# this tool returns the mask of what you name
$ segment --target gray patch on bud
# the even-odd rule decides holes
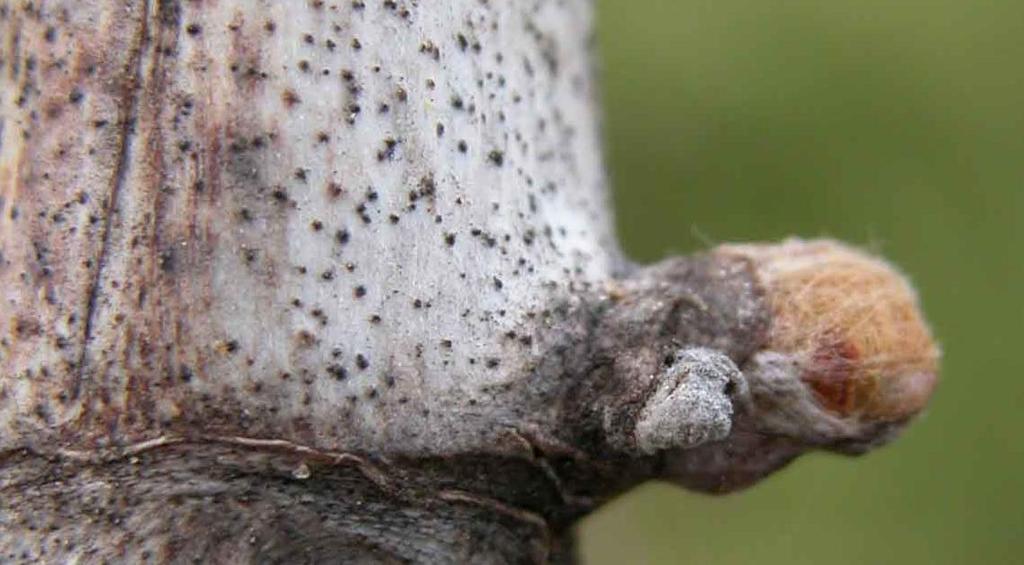
[[[798,359],[793,356],[772,351],[765,351],[755,354],[744,366],[750,393],[750,403],[747,408],[758,429],[815,444],[827,443],[842,438],[857,437],[860,432],[856,421],[842,419],[829,413],[819,405],[812,392],[800,379],[801,370]]]
[[[731,430],[733,410],[730,394],[746,397],[746,384],[739,370],[729,357],[713,349],[701,348],[688,348],[679,352],[673,364],[660,377],[660,383],[645,404],[638,417],[634,434],[637,451],[649,455],[666,449],[687,449],[712,441],[724,439]]]

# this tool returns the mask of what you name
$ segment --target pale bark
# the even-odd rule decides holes
[[[568,527],[600,501],[656,475],[713,492],[743,487],[813,446],[856,451],[884,440],[924,404],[869,419],[830,418],[801,384],[797,392],[777,392],[790,374],[765,361],[776,312],[758,260],[748,252],[718,252],[639,268],[622,257],[613,234],[602,162],[591,60],[592,9],[586,0],[381,2],[0,2],[0,281],[4,329],[0,337],[0,560],[311,562],[353,561],[530,562],[572,558]]]

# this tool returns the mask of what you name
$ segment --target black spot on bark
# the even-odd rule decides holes
[[[395,155],[395,151],[399,143],[399,140],[392,138],[386,138],[384,141],[384,149],[377,152],[377,161],[393,160]]]
[[[342,366],[338,364],[332,364],[327,367],[327,372],[334,378],[339,381],[343,380],[347,378],[347,370]]]

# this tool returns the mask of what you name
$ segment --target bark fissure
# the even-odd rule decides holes
[[[542,516],[475,491],[437,487],[429,477],[409,468],[400,489],[384,489],[355,465],[327,463],[301,454],[217,442],[167,445],[162,449],[148,449],[128,458],[88,464],[20,452],[5,454],[0,476],[0,492],[38,506],[41,513],[1,524],[6,528],[21,527],[29,531],[43,529],[51,539],[75,542],[64,550],[80,551],[87,558],[109,552],[127,559],[127,548],[140,549],[142,557],[175,562],[196,559],[318,563],[364,559],[454,563],[476,558],[492,561],[546,561],[555,543],[550,528]],[[174,509],[175,518],[166,522],[153,522],[152,513]],[[50,521],[57,515],[82,515],[84,520],[61,522]],[[88,536],[97,526],[108,529],[100,538]],[[51,502],[61,509],[49,516]],[[202,523],[204,536],[192,530]]]
[[[200,451],[206,447],[219,446],[249,450],[253,453],[289,455],[297,462],[291,473],[297,480],[304,480],[312,474],[309,465],[317,465],[321,473],[323,467],[349,467],[355,469],[381,492],[395,498],[408,498],[411,494],[407,487],[416,487],[416,480],[403,483],[415,470],[402,473],[389,472],[387,467],[396,465],[401,469],[402,463],[388,463],[374,464],[364,457],[351,453],[323,451],[281,439],[206,436],[194,438],[166,436],[104,452],[85,453],[80,451],[63,450],[53,455],[46,455],[22,449],[0,453],[0,461],[6,470],[17,465],[17,460],[28,456],[60,465],[70,463],[97,468],[131,462],[141,456],[163,449]],[[413,499],[429,498],[479,506],[548,531],[550,527],[546,519],[538,513],[512,505],[508,502],[467,490],[443,487],[435,492],[419,487]],[[16,492],[30,484],[38,486],[60,479],[43,477],[27,477],[22,481],[4,480],[0,485],[0,491]],[[414,468],[416,462],[409,462]]]
[[[83,328],[81,348],[77,364],[78,373],[71,396],[72,400],[78,400],[83,382],[87,378],[88,364],[88,354],[97,312],[97,304],[102,287],[104,268],[107,264],[120,197],[127,183],[132,159],[132,143],[136,136],[138,112],[144,87],[143,79],[144,55],[147,43],[150,0],[142,0],[142,13],[128,59],[127,70],[120,103],[121,110],[119,143],[116,148],[116,163],[103,213],[99,248],[96,256],[94,272],[88,287],[83,317]]]

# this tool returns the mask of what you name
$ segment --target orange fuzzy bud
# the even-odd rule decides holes
[[[919,310],[916,294],[902,275],[886,262],[843,244],[828,240],[806,241],[793,239],[779,244],[746,244],[722,246],[718,252],[745,258],[751,262],[755,276],[763,286],[772,316],[766,348],[793,358],[801,370],[800,378],[813,392],[822,407],[839,417],[884,422],[905,420],[922,410],[933,392],[938,368],[939,351]]]

